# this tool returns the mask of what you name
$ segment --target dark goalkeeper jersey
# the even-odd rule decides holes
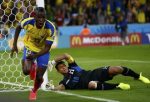
[[[72,63],[70,63],[68,69],[69,67],[69,71],[67,75],[65,76],[64,77],[62,81],[59,83],[64,85],[66,89],[80,89],[82,85],[80,84],[81,78],[83,75],[84,74],[87,72],[80,67],[74,62]]]
[[[97,68],[93,70],[86,71],[81,68],[81,67],[77,65],[73,58],[70,56],[69,60],[66,61],[70,64],[69,65],[68,70],[69,68],[68,74],[64,76],[63,80],[61,80],[59,84],[63,84],[64,85],[66,89],[88,89],[88,83],[91,81],[96,81],[103,82],[109,80],[110,80],[113,78],[109,76],[108,72],[109,66],[105,67]]]

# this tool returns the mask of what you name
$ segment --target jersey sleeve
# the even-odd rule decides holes
[[[70,64],[75,62],[74,58],[73,57],[69,55],[67,60],[66,61]]]
[[[62,79],[59,83],[59,85],[61,84],[65,85],[64,84]]]
[[[68,62],[69,68],[74,66],[78,66],[73,57],[69,55],[69,57],[66,61]]]
[[[75,89],[75,87],[77,83],[77,82],[70,81],[72,80],[67,78],[66,80],[66,78],[59,82],[59,85],[62,84],[65,86],[65,89]]]
[[[64,79],[60,81],[59,84],[59,85],[62,84],[64,85],[66,89],[68,89],[66,83],[67,80]]]
[[[53,23],[47,20],[45,26],[46,31],[47,30],[48,37],[47,35],[46,41],[48,41],[53,42],[55,38],[56,33],[56,29]]]
[[[23,22],[22,20],[20,24],[23,29],[28,30],[33,27],[34,23],[35,23],[34,18],[27,18],[23,20]]]
[[[55,38],[55,33],[56,35],[55,31],[54,34],[51,34],[49,31],[48,35],[50,35],[45,39],[48,41],[52,41],[53,42]]]

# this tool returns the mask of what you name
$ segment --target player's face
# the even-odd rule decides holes
[[[36,14],[35,17],[36,23],[36,27],[40,29],[41,28],[42,28],[45,22],[46,18],[46,16],[44,12],[40,12]]]
[[[68,72],[68,67],[64,64],[59,64],[58,67],[58,72],[62,74],[67,74]]]

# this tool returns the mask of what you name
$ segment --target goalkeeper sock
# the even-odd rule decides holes
[[[122,67],[123,69],[122,75],[126,76],[130,76],[135,78],[138,79],[140,75],[136,73],[132,70],[126,67]]]
[[[43,82],[43,79],[42,81],[36,80],[34,81],[34,85],[33,92],[35,92],[35,94],[40,87]]]
[[[114,84],[106,83],[102,83],[98,82],[97,84],[97,88],[95,89],[100,90],[109,90],[114,89],[120,84]]]

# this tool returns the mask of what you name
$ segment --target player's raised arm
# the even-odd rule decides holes
[[[54,59],[56,63],[62,60],[66,60],[69,64],[70,61],[70,63],[74,61],[73,57],[67,53],[65,53],[63,54],[59,56],[58,56]]]
[[[20,32],[22,28],[21,25],[18,25],[16,28],[15,33],[13,45],[11,52],[11,57],[13,57],[13,53],[15,52],[18,53],[17,43]]]
[[[65,60],[69,63],[73,63],[74,61],[73,57],[67,53],[64,53],[64,54],[57,56],[54,60],[50,61],[49,62],[48,67],[51,71],[53,67],[57,62],[64,60]]]
[[[63,54],[58,56],[52,61],[55,62],[54,64],[62,60],[66,60],[69,64],[70,63],[74,62],[74,60],[72,56],[67,53],[65,53]]]

